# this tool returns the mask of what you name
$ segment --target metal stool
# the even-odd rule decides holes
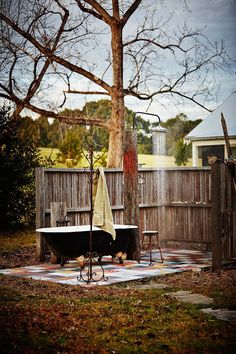
[[[156,231],[143,231],[142,234],[141,246],[143,250],[148,250],[150,255],[150,265],[151,265],[153,261],[152,256],[152,250],[157,249],[159,250],[161,258],[161,260],[162,264],[164,260],[163,258],[159,240],[159,232],[155,230]]]

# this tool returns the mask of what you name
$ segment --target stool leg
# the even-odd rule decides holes
[[[149,244],[150,258],[150,266],[152,263],[152,255],[151,242],[151,237],[149,237]]]
[[[164,260],[164,259],[162,255],[162,252],[160,246],[159,248],[161,259],[162,264]]]
[[[163,257],[160,245],[159,237],[157,233],[156,237],[157,241],[157,245],[160,253],[161,259],[162,264],[164,260]]]
[[[144,245],[144,237],[146,236],[142,236],[141,241],[141,250],[144,250],[144,247],[143,249]]]

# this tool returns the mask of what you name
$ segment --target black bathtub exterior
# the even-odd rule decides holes
[[[90,236],[89,225],[85,231],[83,226],[77,230],[73,227],[67,226],[69,227],[62,227],[42,229],[35,230],[41,233],[45,238],[52,252],[59,257],[70,258],[75,258],[83,255],[85,256],[90,250]],[[127,225],[115,225],[116,235],[115,241],[110,234],[99,229],[93,227],[92,238],[92,252],[96,252],[98,256],[110,255],[113,256],[119,252],[126,253],[130,240],[137,228],[136,226]]]

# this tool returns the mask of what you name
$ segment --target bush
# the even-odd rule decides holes
[[[34,225],[35,219],[35,168],[44,165],[44,163],[40,157],[38,148],[31,139],[30,135],[27,136],[20,134],[21,123],[21,119],[15,120],[11,119],[10,112],[10,107],[3,106],[0,110],[0,190],[0,229],[18,228],[24,225]]]

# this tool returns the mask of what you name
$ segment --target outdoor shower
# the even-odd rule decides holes
[[[158,118],[159,122],[158,126],[154,128],[152,128],[152,153],[155,155],[166,155],[166,135],[167,131],[164,127],[160,126],[161,119],[160,119],[159,115],[145,112],[136,112],[133,121],[133,129],[135,129],[136,125],[136,118],[137,114],[145,114],[150,116],[154,116]]]

